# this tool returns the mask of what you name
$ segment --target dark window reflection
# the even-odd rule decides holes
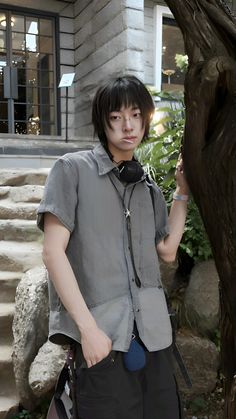
[[[183,37],[181,32],[174,19],[164,17],[163,20],[162,46],[162,90],[176,90],[183,89],[184,79],[184,75],[176,65],[175,58],[176,54],[184,55],[185,54]]]

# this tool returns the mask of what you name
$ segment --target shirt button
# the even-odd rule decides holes
[[[140,312],[140,309],[136,309],[136,312]]]
[[[132,278],[132,282],[136,281],[134,280],[136,279]]]

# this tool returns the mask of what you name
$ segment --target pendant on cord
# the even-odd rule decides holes
[[[131,213],[131,211],[127,208],[124,210],[124,214],[126,218],[130,217]]]

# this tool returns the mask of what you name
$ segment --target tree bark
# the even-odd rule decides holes
[[[211,245],[220,280],[221,310],[221,354],[225,393],[225,410],[224,417],[228,419],[236,419],[236,20],[221,0],[166,0],[183,34],[187,54],[189,58],[189,67],[185,81],[186,122],[183,149],[184,163],[187,177],[191,191],[202,216]]]

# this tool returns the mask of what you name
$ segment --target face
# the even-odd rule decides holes
[[[109,114],[109,120],[111,127],[107,126],[105,130],[106,135],[108,143],[108,147],[115,161],[118,162],[122,160],[131,160],[135,149],[139,145],[143,138],[145,129],[145,126],[142,126],[143,124],[142,116],[139,108],[131,106],[127,108],[123,107],[118,111],[114,111]]]

